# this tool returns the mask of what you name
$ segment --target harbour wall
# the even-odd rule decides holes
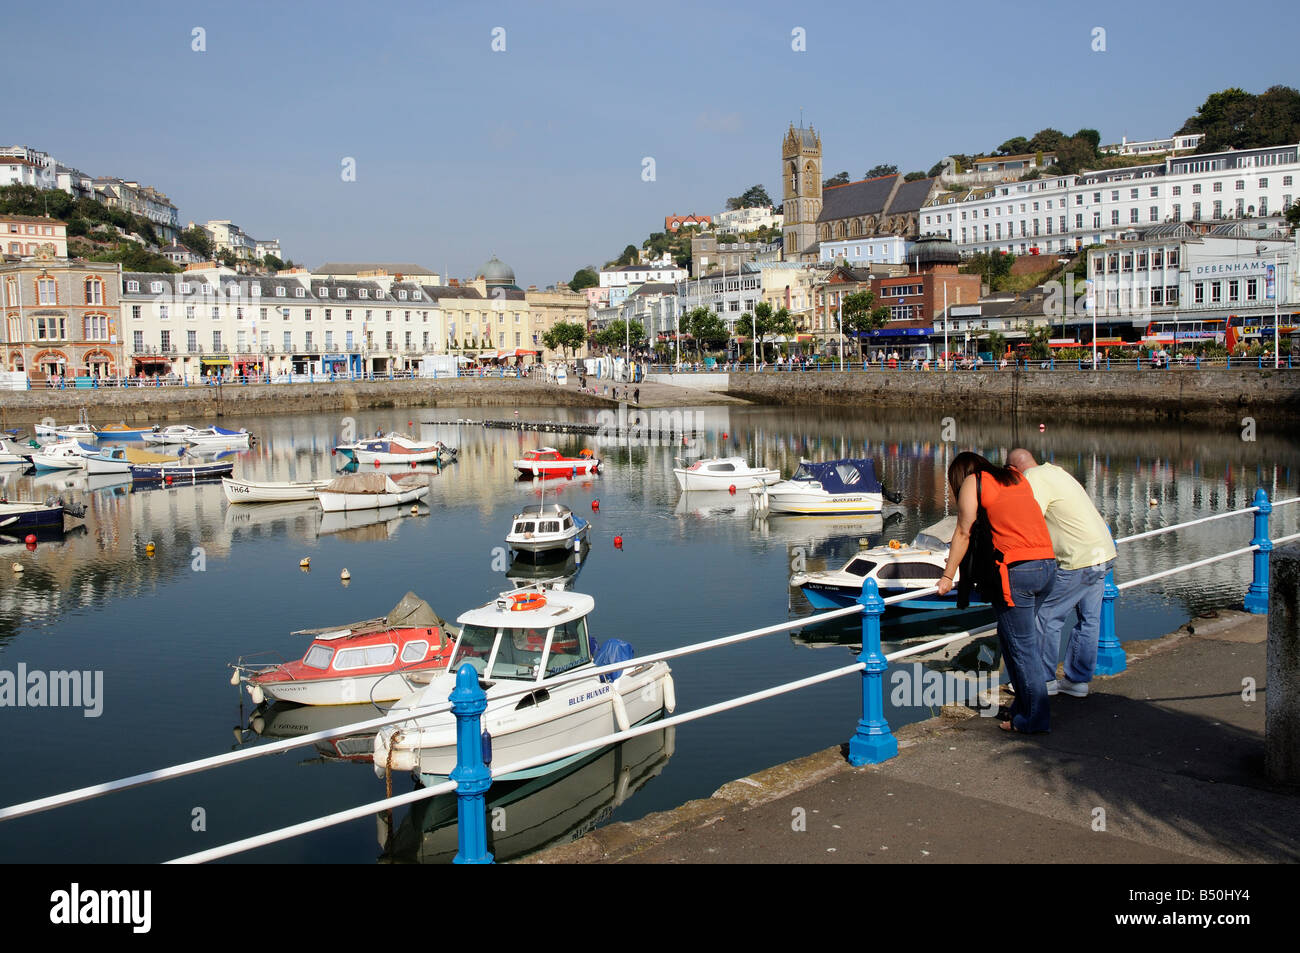
[[[1001,415],[1020,413],[1051,419],[1069,418],[1102,421],[1111,419],[1197,421],[1240,426],[1242,418],[1300,420],[1300,371],[1264,369],[1223,370],[1170,368],[1097,371],[1043,370],[952,371],[948,372],[877,371],[732,374],[727,394],[763,405],[855,407],[873,411],[879,408],[902,408],[948,414],[958,410],[980,410]]]
[[[159,387],[0,391],[0,422],[6,428],[29,428],[47,415],[61,422],[75,421],[83,409],[91,423],[131,422],[135,423],[237,417],[278,413],[312,413],[321,411],[444,406],[469,407],[511,407],[526,406],[609,407],[609,400],[533,380],[463,378],[442,380],[352,381],[329,383]]]

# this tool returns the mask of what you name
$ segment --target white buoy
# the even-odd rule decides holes
[[[305,557],[300,560],[299,567],[305,569],[309,569],[311,560],[310,557]]]
[[[612,695],[612,705],[615,718],[619,731],[626,731],[630,728],[630,723],[625,703],[620,693],[615,689]]]
[[[1153,507],[1158,506],[1159,504],[1158,500],[1154,498],[1149,500],[1149,505]]]
[[[418,515],[419,511],[418,505],[412,505],[411,510],[411,515]]]
[[[345,568],[341,571],[340,579],[345,582],[350,580],[351,576],[349,570]]]
[[[663,681],[663,689],[664,707],[670,714],[674,712],[676,707],[675,688],[671,675],[665,675]]]
[[[13,573],[23,573],[25,570],[21,563],[13,563],[12,567]]]

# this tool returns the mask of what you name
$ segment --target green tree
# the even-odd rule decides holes
[[[629,244],[625,248],[620,256],[617,260],[617,264],[621,266],[636,264],[639,260],[638,249],[633,245]]]
[[[1101,138],[1099,131],[1088,128],[1083,128],[1076,132],[1073,138],[1087,142],[1091,148],[1094,156],[1098,154]]]
[[[571,348],[575,353],[587,339],[587,330],[584,325],[573,322],[558,322],[542,335],[542,341],[546,348],[553,350],[561,350],[563,359],[567,360],[567,353]]]
[[[927,178],[927,173],[918,170],[909,172],[904,175],[904,181],[909,182]]]
[[[734,210],[744,208],[753,208],[770,207],[774,204],[765,189],[760,183],[752,186],[739,196],[726,200],[727,210]]]
[[[995,150],[995,154],[1000,155],[1017,155],[1024,154],[1030,151],[1030,147],[1029,140],[1023,137],[1013,137],[1002,144]]]
[[[1285,209],[1286,221],[1293,227],[1300,226],[1300,203],[1294,203]]]
[[[1092,165],[1097,157],[1096,146],[1088,139],[1076,136],[1060,140],[1055,148],[1056,158],[1055,167],[1059,169],[1061,174],[1075,174]]]
[[[869,169],[866,173],[864,177],[870,179],[890,175],[894,175],[898,173],[898,166],[891,164],[877,164]]]
[[[688,313],[680,322],[679,327],[682,333],[688,333],[695,343],[697,358],[702,357],[704,348],[715,349],[725,344],[731,336],[725,323],[713,310],[703,307],[697,307]]]
[[[1065,136],[1061,131],[1049,127],[1039,131],[1029,140],[1026,152],[1053,151]]]
[[[610,322],[605,329],[597,333],[593,339],[596,344],[609,350],[621,350],[627,345],[634,351],[644,346],[646,336],[644,327],[637,321],[627,322],[621,319]]]
[[[997,331],[990,331],[987,335],[986,339],[994,360],[1000,360],[1007,349],[1007,341],[1004,335]]]
[[[263,263],[270,271],[275,272],[283,270],[286,266],[285,262],[276,256],[268,254],[263,257]]]
[[[599,275],[594,269],[587,267],[577,269],[570,283],[570,290],[575,291],[581,291],[590,287],[595,287],[599,285]]]
[[[767,334],[777,337],[785,337],[787,341],[787,351],[790,339],[796,334],[796,325],[788,309],[782,307],[772,314],[766,322]],[[774,347],[778,346],[774,341]]]
[[[180,243],[200,257],[206,260],[211,260],[213,252],[212,240],[203,229],[197,226],[193,226],[181,232],[179,238]]]
[[[823,188],[827,188],[835,186],[849,183],[850,177],[848,171],[842,171],[823,181]]]
[[[880,329],[888,319],[889,311],[887,307],[876,307],[873,291],[865,290],[846,296],[843,301],[841,311],[843,331],[847,334],[853,334],[858,340],[858,357],[861,361],[863,351],[862,334]]]
[[[228,267],[235,268],[237,261],[232,251],[227,249],[217,252],[216,258],[219,262]]]
[[[1230,88],[1210,95],[1193,116],[1185,122],[1179,133],[1201,133],[1204,137],[1197,152],[1221,151],[1228,148],[1243,149],[1300,141],[1300,92],[1291,87],[1276,85],[1257,96],[1238,88]]]
[[[1048,360],[1051,356],[1050,340],[1051,336],[1051,328],[1049,324],[1041,327],[1030,330],[1027,335],[1027,339],[1030,344],[1028,358],[1035,360]]]

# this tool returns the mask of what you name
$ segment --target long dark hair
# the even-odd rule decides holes
[[[955,497],[959,494],[961,485],[968,476],[974,473],[987,473],[998,483],[1003,486],[1013,486],[1020,482],[1021,477],[1017,470],[1007,467],[1000,467],[993,464],[981,455],[967,451],[957,455],[950,465],[947,473],[949,485]]]

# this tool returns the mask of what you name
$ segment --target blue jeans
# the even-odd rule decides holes
[[[997,609],[998,634],[1003,657],[1016,696],[1010,710],[1013,727],[1019,732],[1045,732],[1050,730],[1049,703],[1045,681],[1039,676],[1041,661],[1041,634],[1038,622],[1042,605],[1057,573],[1055,560],[1028,560],[1008,567],[1008,574],[1014,607],[1002,606]]]
[[[1065,620],[1073,610],[1076,623],[1070,633],[1065,655],[1064,676],[1072,682],[1087,683],[1093,677],[1097,655],[1105,576],[1113,566],[1114,559],[1094,566],[1075,570],[1058,569],[1053,585],[1041,607],[1042,653],[1047,682],[1056,679],[1057,662],[1060,656],[1061,634]]]

